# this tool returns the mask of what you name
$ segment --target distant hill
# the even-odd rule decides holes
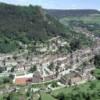
[[[48,14],[54,17],[60,18],[68,16],[77,16],[75,17],[80,16],[87,16],[91,14],[100,14],[100,12],[97,10],[92,10],[88,9],[84,10],[85,9],[81,10],[76,10],[78,9],[72,10],[59,10],[51,9],[53,10],[49,9],[47,10],[45,10]]]

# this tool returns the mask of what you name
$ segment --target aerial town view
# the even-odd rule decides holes
[[[0,100],[100,100],[100,1],[98,0],[0,0]]]

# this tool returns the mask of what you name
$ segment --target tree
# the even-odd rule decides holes
[[[60,93],[57,97],[58,100],[65,100],[65,95],[62,93]]]
[[[96,86],[96,85],[93,81],[90,85],[90,89],[93,90]]]
[[[40,95],[39,100],[42,100],[42,97],[40,93],[39,92],[39,97]]]
[[[36,71],[37,70],[37,66],[35,65],[29,69],[29,72],[32,73]]]
[[[99,65],[100,67],[100,55],[95,55],[94,60],[94,64],[97,65],[95,66],[100,68]]]
[[[7,98],[7,100],[19,100],[19,96],[15,93],[10,93]]]
[[[80,49],[80,41],[77,39],[75,39],[71,41],[70,46],[71,50],[74,51],[78,49]]]
[[[4,68],[2,67],[0,67],[0,72],[1,74],[4,70]]]
[[[71,86],[72,84],[72,82],[70,78],[68,81],[68,85]]]
[[[12,81],[14,79],[14,75],[12,74],[10,74],[9,77]]]
[[[4,85],[5,83],[9,83],[11,81],[9,77],[4,77],[3,80]]]
[[[57,82],[55,81],[53,82],[52,82],[51,86],[54,88],[58,86]]]
[[[59,72],[59,67],[58,64],[55,68],[56,72],[56,78],[58,76]]]
[[[51,64],[47,67],[51,70],[55,69],[54,68],[54,63],[49,63]]]
[[[15,68],[15,66],[14,66],[11,68],[11,72],[14,72]]]

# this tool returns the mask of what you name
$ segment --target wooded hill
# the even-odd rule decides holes
[[[24,7],[11,5],[4,4],[0,4],[0,33],[4,33],[8,35],[8,32],[10,36],[12,33],[14,37],[14,35],[18,35],[20,34],[15,34],[17,33],[21,33],[20,35],[27,35],[27,37],[33,38],[35,39],[39,39],[43,38],[43,39],[48,36],[55,35],[61,32],[63,32],[63,25],[62,25],[56,20],[50,16],[45,13],[44,12],[41,7],[35,6]]]
[[[0,52],[5,51],[5,52],[15,49],[17,45],[16,41],[20,41],[26,43],[31,41],[32,40],[41,41],[39,40],[43,41],[53,36],[55,36],[59,34],[64,33],[64,26],[57,20],[45,13],[43,9],[41,7],[37,6],[31,6],[33,5],[27,6],[18,6],[12,5],[1,3],[0,4]],[[9,50],[5,50],[8,46],[9,48]]]
[[[14,51],[20,48],[19,44],[20,42],[24,44],[29,44],[33,42],[31,41],[39,41],[43,42],[48,39],[58,35],[64,37],[70,43],[68,44],[75,42],[72,40],[76,40],[75,44],[76,46],[78,40],[78,44],[79,42],[81,46],[89,46],[91,44],[91,40],[84,35],[80,33],[77,33],[72,30],[70,26],[68,27],[67,27],[60,23],[58,19],[53,17],[54,16],[50,16],[45,10],[38,6],[31,6],[33,5],[27,6],[18,6],[1,3],[0,6],[0,53],[6,53]],[[87,41],[84,41],[85,40]]]
[[[80,10],[76,9],[72,10],[61,10],[57,9],[59,10],[51,9],[53,10],[49,9],[47,10],[45,10],[48,14],[54,17],[61,18],[71,16],[75,16],[73,17],[77,16],[75,17],[83,16],[87,16],[91,14],[100,14],[100,12],[97,10],[92,9],[94,10],[90,9],[92,10],[89,9],[83,10],[85,9]]]

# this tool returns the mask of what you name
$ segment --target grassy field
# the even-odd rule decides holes
[[[68,24],[66,22],[70,21],[71,20],[82,21],[86,23],[95,23],[100,24],[100,15],[91,15],[89,16],[76,17],[66,17],[61,19],[60,21],[65,24]]]
[[[1,94],[0,96],[0,100],[3,100],[3,96]]]
[[[96,91],[98,91],[100,88],[100,81],[99,80],[96,80],[92,81],[91,83],[91,81],[84,84],[78,86],[68,87],[60,89],[54,91],[50,94],[45,93],[41,93],[41,100],[58,100],[53,97],[54,95],[55,97],[61,93],[64,93],[65,95],[69,95],[67,94],[74,92],[72,91],[76,92],[75,91],[77,92],[77,88],[80,92],[81,91],[85,93]]]
[[[75,93],[79,92],[88,94],[89,93],[96,93],[100,92],[100,80],[97,80],[97,79],[93,81],[88,81],[87,83],[79,85],[80,86],[75,86],[67,87],[52,91],[50,94],[45,93],[41,93],[41,97],[42,99],[40,100],[57,100],[53,97],[57,97],[60,93],[62,93],[66,95],[70,94],[71,93]],[[94,72],[95,77],[96,76],[100,75],[100,69],[97,68]]]
[[[49,94],[45,93],[41,93],[41,100],[57,100],[55,99]]]
[[[67,94],[73,92],[73,90],[76,90],[74,89],[79,88],[79,90],[80,90],[87,93],[88,91],[92,91],[90,92],[95,91],[98,89],[100,89],[100,81],[98,80],[96,80],[92,82],[88,82],[79,86],[75,87],[76,86],[63,88],[59,90],[57,90],[52,92],[52,95],[56,96],[60,93],[61,93]],[[94,84],[93,90],[92,88],[91,90],[91,85],[93,85]]]

